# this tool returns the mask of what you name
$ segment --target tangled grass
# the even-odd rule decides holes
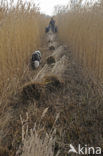
[[[56,132],[55,125],[58,119],[60,114],[58,113],[55,120],[52,128],[50,132],[48,133],[50,134],[46,133],[45,132],[44,128],[39,128],[41,127],[40,125],[43,119],[48,111],[48,108],[45,108],[41,116],[41,118],[37,126],[36,122],[35,121],[34,128],[29,130],[28,124],[29,120],[28,112],[26,115],[27,117],[28,118],[24,119],[22,117],[21,115],[20,117],[22,125],[22,142],[23,146],[22,148],[20,147],[16,154],[16,156],[17,156],[21,153],[22,156],[46,156],[46,155],[50,156],[54,156],[54,152],[56,139],[55,136]],[[59,151],[57,151],[56,156],[58,156],[59,155]],[[42,136],[43,135],[45,136]]]

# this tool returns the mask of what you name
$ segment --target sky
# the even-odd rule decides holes
[[[67,6],[65,5],[70,5],[70,0],[31,0],[32,1],[36,3],[37,4],[39,4],[40,10],[40,12],[44,13],[48,15],[52,16],[54,12],[54,7],[58,5],[62,5]],[[83,3],[87,2],[91,2],[94,3],[98,1],[99,0],[82,0]],[[74,2],[80,1],[78,0],[71,0]],[[27,0],[29,1],[31,1],[29,0]]]
[[[35,0],[36,4],[39,4],[40,8],[40,10],[41,12],[49,15],[53,15],[54,7],[57,5],[67,5],[68,4],[70,0]]]
[[[54,7],[58,5],[64,5],[65,6],[70,4],[70,0],[22,0],[22,2],[32,2],[36,4],[38,7],[39,5],[40,11],[40,12],[48,15],[52,16],[54,12]],[[89,1],[95,2],[99,0],[83,0],[85,3],[86,1],[91,2]],[[14,1],[14,4],[17,4],[15,3],[19,0],[11,0]],[[74,0],[72,1],[76,2],[79,0]],[[10,2],[10,0],[8,0],[6,1]],[[0,0],[1,2],[2,0]],[[4,1],[6,0],[3,0]]]
[[[66,5],[71,1],[69,0],[22,0],[22,2],[31,2],[32,4],[32,2],[36,4],[37,6],[38,4],[40,8],[40,12],[48,15],[52,16],[54,11],[54,7],[57,5]],[[14,4],[16,4],[18,0],[13,0],[14,2]],[[10,0],[8,0],[6,1],[10,2]],[[1,2],[2,0],[0,0]],[[6,0],[3,0],[4,1]]]

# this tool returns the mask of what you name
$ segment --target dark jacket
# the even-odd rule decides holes
[[[37,53],[33,53],[32,56],[32,61],[39,61],[40,63],[40,59],[41,59],[39,55]]]
[[[49,25],[55,26],[53,25],[55,25],[55,21],[52,19],[51,18]]]

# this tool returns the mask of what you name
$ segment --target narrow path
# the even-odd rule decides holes
[[[55,59],[55,63],[50,63],[49,65],[46,61],[43,67],[38,73],[34,79],[38,81],[42,80],[42,78],[46,75],[50,75],[52,74],[57,75],[62,79],[63,72],[64,72],[68,64],[68,54],[64,49],[63,45],[59,45],[59,43],[57,42],[55,34],[49,33],[51,34],[48,34],[47,38],[48,44],[47,48],[50,49],[50,47],[54,47],[56,49],[54,50],[48,50],[51,51],[49,57],[53,57]]]
[[[68,47],[63,45],[59,43],[57,38],[55,34],[49,33],[46,39],[46,45],[40,49],[43,51],[41,67],[35,71],[30,71],[32,79],[28,84],[30,85],[29,89],[35,84],[40,87],[45,84],[44,83],[43,80],[45,76],[55,76],[57,80],[59,80],[63,85],[62,87],[52,91],[52,89],[47,92],[43,93],[40,99],[35,99],[35,92],[29,93],[29,97],[27,100],[27,97],[22,95],[22,90],[16,95],[11,100],[6,109],[1,115],[0,122],[4,120],[5,122],[0,129],[0,142],[1,146],[6,146],[11,152],[15,152],[10,156],[14,155],[17,148],[21,141],[21,131],[20,114],[25,117],[25,113],[28,112],[30,116],[30,128],[34,127],[34,121],[39,120],[43,110],[48,107],[49,111],[46,117],[45,121],[43,121],[44,126],[46,131],[50,131],[54,120],[58,112],[60,113],[60,118],[58,122],[57,129],[57,137],[60,139],[57,139],[57,150],[61,149],[61,152],[59,156],[63,156],[67,153],[67,149],[65,148],[65,144],[73,143],[74,145],[78,145],[79,143],[84,144],[88,144],[91,146],[98,146],[102,147],[103,143],[103,127],[102,129],[103,121],[102,111],[103,109],[103,98],[99,94],[96,87],[91,80],[85,78],[85,75],[83,74],[82,67],[78,66],[75,63],[72,57],[72,52],[68,48]],[[48,58],[52,58],[52,62],[51,60],[50,63],[47,62]],[[42,93],[40,88],[40,94]],[[51,49],[54,47],[56,49]]]
[[[47,38],[49,42],[49,46],[47,48],[51,46],[52,46],[56,47],[54,51],[52,51],[51,56],[55,59],[55,63],[47,64],[46,62],[43,67],[38,73],[34,79],[34,81],[41,82],[43,78],[47,75],[54,75],[63,82],[63,86],[62,88],[55,91],[49,93],[40,100],[36,102],[37,108],[38,106],[39,112],[37,118],[41,115],[39,114],[41,109],[43,110],[47,107],[49,108],[49,112],[46,116],[45,121],[42,121],[42,125],[43,123],[47,132],[50,131],[54,121],[57,114],[58,113],[60,113],[60,117],[58,123],[55,128],[57,129],[57,140],[56,151],[60,150],[60,152],[59,156],[63,156],[67,154],[67,153],[70,147],[66,145],[72,144],[76,146],[79,144],[83,145],[94,146],[95,147],[100,146],[102,149],[103,139],[103,134],[102,136],[103,128],[102,129],[103,121],[102,123],[103,119],[102,113],[103,107],[102,102],[103,104],[103,97],[100,96],[98,92],[97,88],[89,78],[87,79],[84,74],[82,70],[82,67],[77,65],[74,61],[72,57],[72,52],[65,46],[60,44],[57,39],[55,35],[50,33]]]
[[[72,53],[70,51],[66,46],[62,45],[59,44],[55,37],[53,38],[55,39],[51,43],[55,45],[55,50],[52,54],[56,61],[55,63],[49,66],[45,64],[41,71],[36,76],[35,80],[39,79],[40,80],[47,74],[54,74],[64,82],[64,87],[55,94],[55,93],[50,96],[48,101],[44,102],[49,104],[46,104],[52,107],[51,116],[58,113],[59,111],[61,115],[58,130],[61,135],[61,128],[62,130],[62,134],[61,138],[62,142],[69,144],[70,143],[77,145],[80,143],[84,145],[87,144],[91,146],[98,146],[102,148],[103,148],[103,134],[102,136],[103,128],[103,115],[102,117],[103,109],[103,97],[100,96],[98,90],[97,86],[95,86],[91,80],[85,76],[82,70],[82,67],[77,65],[74,61],[72,57]],[[60,156],[64,154],[65,150],[63,149],[62,153]],[[50,38],[54,34],[50,34]]]

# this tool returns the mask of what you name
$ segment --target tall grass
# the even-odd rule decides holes
[[[61,14],[59,9],[59,15],[58,13],[57,17],[59,29],[59,34],[60,38],[68,44],[73,52],[73,53],[75,60],[84,66],[84,69],[89,72],[89,74],[94,80],[103,81],[103,1],[99,1],[99,2],[92,5],[87,3],[85,5],[80,1],[79,3],[73,4],[71,5],[71,9],[66,10],[64,11],[62,7]]]
[[[60,113],[57,114],[54,122],[50,132],[48,133],[46,132],[44,127],[41,128],[41,124],[43,119],[48,111],[48,107],[47,109],[46,107],[42,114],[40,119],[39,123],[35,122],[34,125],[33,129],[29,129],[29,117],[27,112],[26,115],[26,120],[22,118],[21,114],[20,117],[20,118],[22,125],[22,142],[23,146],[21,149],[21,145],[19,148],[17,152],[16,151],[16,156],[18,156],[21,152],[21,156],[52,156],[56,155],[54,156],[59,156],[60,152],[60,150],[56,151],[56,154],[55,152],[56,136],[56,125],[58,120],[60,116]]]
[[[0,8],[0,57],[0,94],[1,96],[5,88],[6,93],[4,94],[7,94],[7,90],[9,90],[9,92],[19,86],[21,81],[24,77],[24,73],[30,57],[33,51],[39,48],[41,44],[41,39],[43,35],[44,28],[43,25],[45,22],[45,17],[39,13],[38,9],[35,5],[28,3],[22,3],[22,1],[18,1],[16,5],[15,6],[11,3],[13,2],[12,0],[10,4],[9,5],[6,1],[5,5],[2,1]],[[42,23],[42,22],[44,18],[44,23]]]

